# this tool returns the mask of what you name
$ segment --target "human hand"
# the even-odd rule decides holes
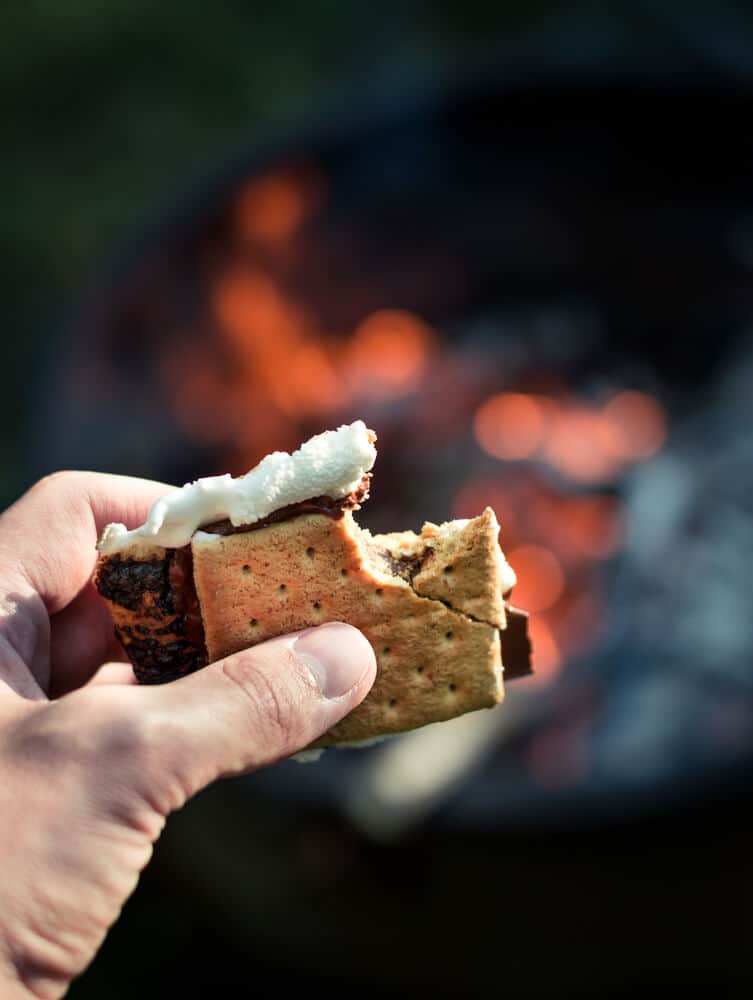
[[[165,686],[138,687],[114,637],[108,611],[91,584],[97,536],[107,521],[138,525],[166,486],[149,481],[70,471],[43,479],[0,517],[0,994],[4,998],[55,998],[64,994],[71,981],[88,965],[145,867],[168,815],[213,780],[267,765],[304,747],[360,703],[373,682],[376,667],[372,649],[361,633],[348,625],[332,624],[273,639]]]

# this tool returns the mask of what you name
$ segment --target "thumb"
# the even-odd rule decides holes
[[[232,655],[171,684],[137,689],[149,731],[153,765],[148,770],[170,796],[167,812],[217,778],[268,765],[307,746],[361,702],[372,685],[377,668],[373,649],[358,629],[344,623],[332,623],[281,636]]]

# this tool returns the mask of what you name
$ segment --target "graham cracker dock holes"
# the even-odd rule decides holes
[[[246,564],[245,563],[242,567],[242,574],[244,575],[248,575],[251,573],[251,569],[250,565]]]
[[[431,594],[418,593],[408,580],[390,572],[379,551],[349,516],[336,520],[313,514],[267,526],[263,530],[225,536],[220,544],[198,541],[194,555],[194,577],[202,604],[209,654],[216,660],[270,635],[318,625],[325,621],[347,621],[363,632],[376,654],[378,669],[374,684],[365,701],[340,721],[325,741],[346,742],[378,733],[397,732],[494,704],[499,700],[499,637],[494,627],[472,620],[460,610],[449,607],[440,599],[460,582],[460,565],[445,555],[438,555],[435,572],[427,587]],[[226,564],[233,559],[234,579],[227,579]],[[479,549],[485,561],[493,541]],[[442,577],[445,565],[453,565],[453,575]],[[250,576],[242,575],[243,566],[249,566]]]

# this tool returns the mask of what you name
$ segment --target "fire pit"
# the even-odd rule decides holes
[[[36,473],[57,466],[80,466],[180,481],[224,471],[242,473],[269,450],[293,447],[316,431],[360,416],[378,431],[380,454],[371,499],[361,521],[379,531],[496,508],[504,547],[520,578],[515,602],[530,609],[537,677],[513,690],[493,737],[482,739],[485,770],[463,788],[462,822],[561,810],[564,801],[611,809],[616,780],[645,802],[646,789],[747,758],[753,699],[747,668],[753,643],[732,560],[722,568],[724,517],[738,518],[737,560],[750,543],[750,500],[734,456],[750,447],[742,434],[748,405],[739,374],[752,357],[744,329],[753,309],[751,196],[744,139],[723,123],[750,110],[749,94],[622,79],[595,89],[582,84],[484,88],[246,159],[184,200],[168,222],[143,237],[92,292],[70,327],[45,410]],[[292,764],[255,780],[291,794],[338,796],[343,770],[365,765],[343,753],[303,776]]]
[[[664,922],[646,909],[646,864],[629,844],[584,835],[587,824],[658,815],[681,801],[708,804],[711,789],[738,788],[753,764],[753,627],[749,607],[753,538],[751,438],[753,203],[747,135],[726,123],[749,120],[753,94],[714,83],[604,77],[486,85],[246,157],[186,197],[97,283],[65,331],[42,408],[31,476],[68,465],[182,481],[226,471],[241,473],[271,448],[291,448],[314,432],[360,416],[378,431],[380,451],[371,498],[359,519],[374,530],[393,530],[495,507],[502,524],[502,543],[521,579],[514,600],[530,609],[536,677],[509,685],[505,708],[414,733],[372,750],[330,752],[314,767],[288,763],[215,789],[168,826],[169,871],[241,941],[256,941],[259,963],[292,956],[312,976],[321,968],[320,945],[337,933],[343,976],[368,973],[374,985],[445,983],[455,975],[470,988],[487,970],[486,956],[504,953],[512,984],[567,982],[615,984],[610,955],[623,975],[621,940],[633,941],[639,908],[642,964],[667,970],[695,952],[682,919],[671,942]],[[458,946],[438,971],[425,962],[452,925]],[[501,933],[498,896],[486,889],[501,874],[513,914]],[[696,893],[676,874],[677,913],[695,914]],[[675,830],[659,875],[684,865]],[[547,898],[558,935],[543,934],[536,893]],[[615,895],[611,931],[601,921],[600,893]],[[593,961],[587,973],[572,964],[587,942]],[[371,915],[368,948],[356,932],[366,908]],[[613,852],[607,890],[597,863]],[[316,929],[291,940],[291,926],[310,925],[314,911]],[[395,956],[382,970],[373,968],[373,951]],[[225,937],[216,970],[229,960]]]

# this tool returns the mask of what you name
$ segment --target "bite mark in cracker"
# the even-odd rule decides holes
[[[315,744],[320,747],[394,733],[497,704],[503,696],[499,629],[506,625],[496,563],[498,524],[489,508],[482,516],[453,529],[427,524],[421,534],[373,535],[358,526],[349,511],[337,521],[318,515],[305,515],[244,535],[217,536],[198,531],[192,543],[196,589],[202,609],[209,659],[214,660],[274,636],[329,621],[346,621],[363,631],[374,649],[378,666],[376,682],[364,702]],[[465,565],[467,574],[457,573],[451,586],[438,583],[437,567]],[[413,570],[398,573],[396,563]]]

